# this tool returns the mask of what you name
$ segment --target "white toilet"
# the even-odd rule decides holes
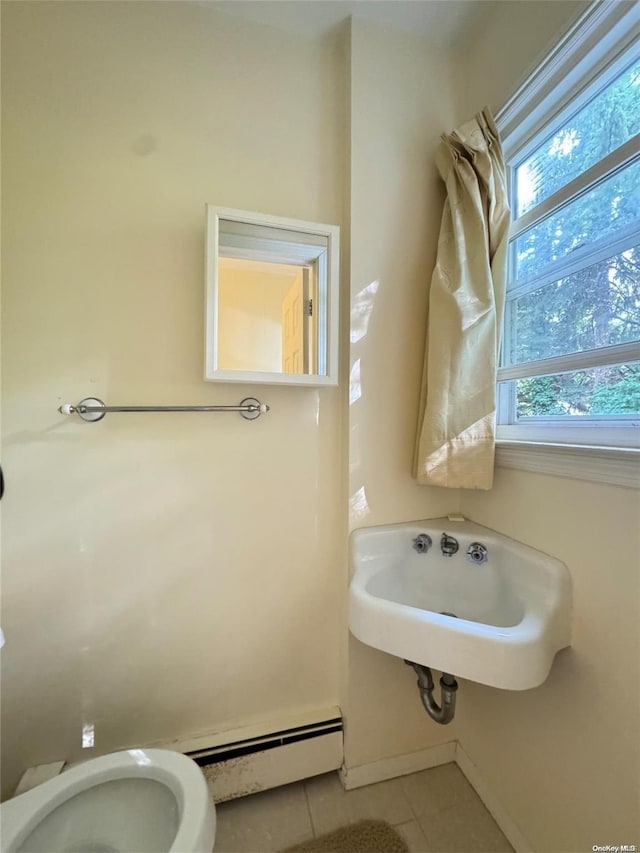
[[[164,750],[133,749],[96,758],[73,767],[54,778],[4,803],[0,808],[2,853],[142,853],[211,853],[214,844],[216,824],[215,810],[202,771],[192,760],[182,754]]]

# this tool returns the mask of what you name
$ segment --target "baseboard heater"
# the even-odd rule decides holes
[[[192,750],[185,753],[202,767],[215,801],[220,802],[271,788],[340,768],[343,762],[343,723],[341,715],[288,728],[222,744]]]

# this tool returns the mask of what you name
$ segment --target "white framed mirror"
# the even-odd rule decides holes
[[[206,340],[205,379],[211,381],[243,382],[316,386],[338,384],[339,290],[339,227],[207,205],[206,274]]]

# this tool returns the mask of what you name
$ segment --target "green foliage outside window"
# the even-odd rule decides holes
[[[634,245],[608,258],[514,300],[511,304],[509,363],[518,363],[629,342],[640,338],[640,245]],[[640,117],[640,62],[565,125],[525,164],[526,174],[517,176],[519,191],[534,194],[529,207],[537,203],[535,195],[549,185],[555,190],[584,169],[579,163],[593,164],[638,132]],[[518,281],[538,275],[545,267],[598,240],[615,236],[621,229],[640,225],[640,162],[635,162],[556,212],[516,239],[515,246]],[[621,365],[517,381],[518,417],[640,413],[640,365]]]

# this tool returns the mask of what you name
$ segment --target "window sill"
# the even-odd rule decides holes
[[[498,440],[496,444],[496,465],[500,467],[549,474],[557,476],[621,486],[628,488],[640,489],[640,449],[536,442]]]

